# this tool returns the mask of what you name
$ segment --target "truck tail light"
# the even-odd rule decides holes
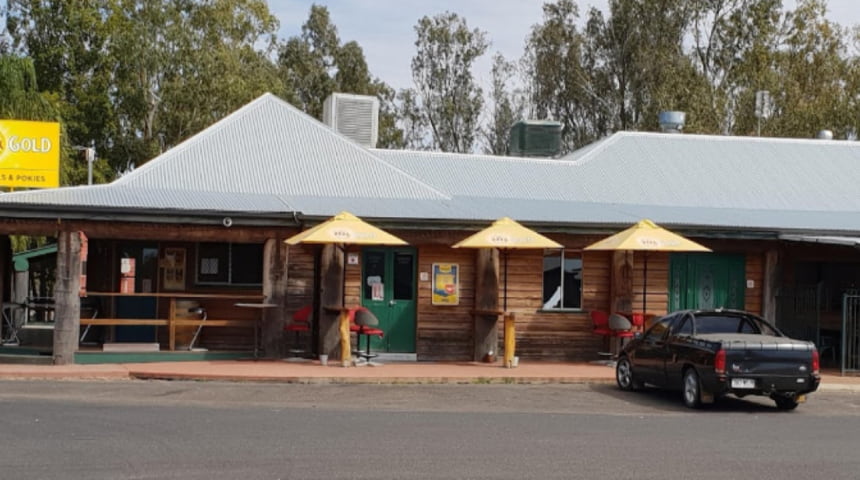
[[[813,349],[812,354],[812,359],[811,368],[813,375],[819,375],[820,371],[820,360],[819,353],[817,349]]]
[[[719,349],[716,353],[714,361],[714,370],[717,375],[726,375],[726,353],[724,349]]]

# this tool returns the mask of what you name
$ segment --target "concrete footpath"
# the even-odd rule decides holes
[[[225,360],[221,361],[195,361],[57,366],[48,365],[0,364],[0,380],[145,380],[149,379],[172,380],[274,382],[291,383],[420,383],[424,384],[445,383],[539,383],[614,383],[614,368],[607,365],[584,363],[533,362],[523,360],[516,368],[505,368],[498,362],[493,364],[470,362],[390,362],[377,366],[345,367],[330,364],[324,367],[317,361],[296,362],[283,360]],[[824,371],[820,391],[849,391],[860,392],[860,376],[841,376],[838,371]]]

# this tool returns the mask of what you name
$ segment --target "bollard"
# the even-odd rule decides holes
[[[514,361],[516,344],[515,335],[515,317],[513,313],[504,313],[504,364],[506,368],[514,368]]]
[[[349,310],[343,308],[339,317],[339,321],[341,360],[342,366],[346,367],[350,366],[351,358],[351,346],[349,324]]]

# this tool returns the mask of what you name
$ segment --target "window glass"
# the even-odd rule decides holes
[[[197,283],[215,283],[224,284],[229,283],[229,263],[230,259],[228,243],[199,243],[197,246]]]
[[[363,287],[364,295],[364,299],[368,300],[372,300],[372,285],[376,283],[380,283],[384,285],[385,281],[385,253],[381,251],[366,251],[364,254],[364,282]]]
[[[668,329],[672,319],[672,317],[667,317],[656,323],[646,332],[645,337],[648,340],[653,341],[657,341],[662,339],[665,335]]]
[[[543,309],[570,309],[581,308],[582,272],[582,258],[579,252],[548,250],[544,253],[543,264]]]
[[[197,243],[196,278],[198,284],[262,285],[263,272],[263,244],[257,244],[204,243]]]
[[[676,329],[676,335],[685,335],[689,336],[693,334],[693,320],[689,317],[687,317],[682,320],[680,327]]]
[[[395,300],[412,300],[415,290],[413,285],[414,277],[413,271],[414,257],[412,254],[401,253],[394,253],[394,290],[393,294]]]
[[[258,285],[262,284],[263,268],[263,246],[260,244],[231,244],[231,283],[239,285]]]

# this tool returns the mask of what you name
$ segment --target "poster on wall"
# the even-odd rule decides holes
[[[185,267],[186,263],[185,256],[185,248],[165,248],[165,254],[163,262],[163,288],[166,290],[184,290],[185,286]]]
[[[434,263],[432,267],[432,305],[459,305],[459,265],[450,263]]]

